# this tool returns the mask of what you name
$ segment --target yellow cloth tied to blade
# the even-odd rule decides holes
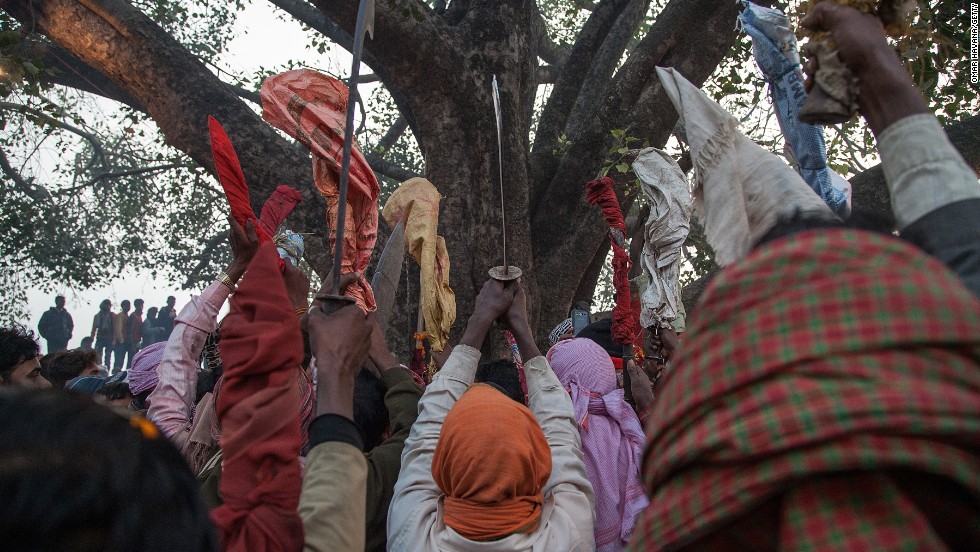
[[[382,217],[392,226],[404,220],[406,245],[409,253],[419,264],[421,280],[421,302],[427,338],[433,351],[442,352],[447,344],[450,330],[456,318],[455,295],[449,284],[450,261],[444,238],[437,234],[438,226],[440,195],[434,185],[424,178],[413,178],[403,183],[391,196],[383,208]]]

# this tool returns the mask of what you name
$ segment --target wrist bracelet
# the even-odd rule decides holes
[[[295,308],[295,314],[300,316],[308,312],[309,308],[308,306],[303,306],[305,307],[299,307]]]
[[[220,283],[224,285],[229,289],[230,293],[233,293],[237,291],[237,288],[235,284],[228,275],[224,271],[218,275],[217,279]]]

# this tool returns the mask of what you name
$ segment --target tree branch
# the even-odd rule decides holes
[[[399,115],[399,117],[395,120],[375,147],[374,149],[385,153],[391,149],[397,142],[408,126],[407,120],[403,115]]]
[[[45,75],[44,80],[50,83],[65,86],[101,96],[124,104],[138,111],[145,111],[144,107],[131,95],[120,88],[104,75],[62,48],[36,35],[31,35],[30,40],[36,48],[43,49],[42,61],[46,68],[55,69],[54,75]]]
[[[620,14],[626,9],[631,0],[602,0],[589,17],[568,54],[565,62],[562,66],[556,80],[551,94],[541,113],[529,159],[532,197],[532,207],[535,203],[535,191],[545,187],[558,163],[551,151],[557,147],[557,139],[564,129],[569,115],[573,108],[595,57]]]
[[[303,202],[290,217],[302,228],[323,228],[324,201],[313,185],[308,153],[299,151],[267,124],[203,63],[148,17],[123,0],[85,0],[103,13],[112,14],[112,24],[77,2],[66,0],[5,0],[0,7],[28,27],[36,30],[112,81],[140,104],[159,127],[168,144],[188,154],[195,163],[214,173],[207,121],[210,114],[221,122],[234,144],[249,185],[255,209],[261,209],[260,199],[269,196],[279,183],[288,182],[303,194]],[[318,271],[326,269],[316,258],[310,262]]]
[[[591,85],[582,88],[569,115],[566,132],[573,141],[582,124],[587,124],[587,114],[594,110],[599,101],[606,96],[606,92],[612,83],[611,78],[628,44],[649,6],[649,0],[632,0],[617,18],[615,24],[605,38],[584,80]]]
[[[89,186],[103,180],[150,173],[170,170],[178,168],[185,168],[192,169],[196,167],[181,163],[172,163],[168,164],[126,169],[121,170],[104,172],[96,175],[89,180],[85,186]]]
[[[35,185],[23,178],[23,176],[11,166],[5,153],[0,148],[0,169],[14,184],[16,188],[36,202],[50,202],[52,198],[49,192],[44,187]]]
[[[560,47],[554,42],[550,36],[542,15],[539,10],[534,22],[535,31],[539,39],[537,51],[539,57],[547,63],[553,66],[559,66],[563,65],[569,49]]]
[[[0,111],[5,110],[10,110],[34,117],[46,123],[55,128],[60,128],[73,133],[83,138],[90,143],[93,149],[93,156],[87,166],[91,166],[97,159],[104,168],[108,166],[105,153],[101,141],[97,136],[79,128],[64,122],[48,114],[25,105],[10,102],[0,101]]]
[[[738,4],[727,0],[671,0],[660,14],[648,33],[633,51],[613,80],[605,95],[591,111],[580,112],[579,119],[566,125],[579,130],[567,137],[572,141],[553,172],[543,174],[544,190],[535,190],[539,195],[532,212],[531,234],[535,236],[534,247],[537,277],[543,281],[561,281],[562,275],[584,273],[591,259],[587,256],[572,258],[549,256],[544,252],[559,248],[596,251],[607,231],[597,211],[581,201],[583,184],[594,177],[610,143],[609,129],[632,127],[631,136],[649,140],[651,145],[662,145],[669,136],[677,118],[676,112],[655,75],[655,66],[674,66],[696,85],[702,83],[730,50],[733,41]],[[544,319],[558,319],[572,298],[569,293],[542,305]],[[632,198],[622,197],[621,205],[624,212],[631,207]]]
[[[215,249],[228,239],[228,234],[225,232],[219,232],[205,241],[198,255],[198,261],[195,265],[189,272],[188,277],[184,285],[184,289],[193,287],[193,283],[197,275],[207,268]]]
[[[536,80],[538,84],[553,83],[558,79],[559,69],[556,65],[544,65],[536,67]]]
[[[365,62],[379,75],[395,98],[400,109],[413,124],[413,115],[404,112],[408,104],[400,101],[392,90],[424,89],[431,87],[431,80],[459,81],[463,76],[461,71],[453,71],[466,63],[458,35],[443,19],[421,0],[387,0],[375,3],[374,39],[365,39],[365,46],[378,63],[373,65],[366,57]],[[358,2],[323,0],[313,0],[312,4],[351,37],[355,26],[358,7]],[[418,71],[419,60],[424,60],[426,71]],[[411,45],[413,55],[405,55],[406,45]],[[341,44],[349,50],[353,40]],[[290,0],[271,0],[278,5]]]
[[[43,77],[46,82],[72,88],[104,97],[122,103],[137,111],[146,112],[145,107],[101,73],[62,48],[36,35],[32,35],[29,39],[32,47],[43,51],[41,58],[46,68],[54,69],[56,73]],[[261,106],[260,93],[229,83],[225,84],[240,97]]]
[[[422,176],[414,172],[404,168],[392,162],[386,160],[382,157],[374,153],[369,153],[365,152],[364,155],[370,167],[377,173],[399,181],[403,182],[409,179]]]

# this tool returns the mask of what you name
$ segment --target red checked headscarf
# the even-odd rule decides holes
[[[551,452],[543,432],[529,409],[486,384],[473,384],[450,410],[445,419],[432,461],[432,474],[437,485],[446,496],[444,500],[444,523],[463,537],[475,541],[493,540],[515,533],[533,533],[539,525],[543,501],[543,488],[551,473]]]
[[[301,399],[295,376],[304,355],[298,319],[290,305],[282,276],[277,269],[275,248],[271,243],[262,245],[230,301],[230,311],[222,324],[220,350],[224,367],[223,384],[217,400],[217,412],[222,428],[220,443],[224,455],[220,491],[224,504],[210,513],[221,535],[222,550],[260,552],[302,550],[304,540],[302,521],[297,513],[301,484],[299,457],[301,444],[299,412]]]
[[[977,549],[954,542],[979,538],[977,499],[980,486],[980,303],[948,268],[912,246],[889,236],[853,230],[805,231],[761,246],[723,270],[707,288],[688,328],[684,349],[662,384],[648,423],[643,478],[652,502],[637,521],[631,550],[926,550]]]
[[[261,89],[263,116],[268,122],[291,136],[311,150],[313,159],[313,175],[317,188],[327,201],[327,224],[330,230],[331,251],[336,241],[336,224],[339,202],[339,182],[348,94],[348,88],[338,80],[307,69],[300,69],[279,74],[265,79]],[[376,177],[355,143],[352,149],[345,226],[344,256],[342,260],[342,273],[358,272],[362,274],[360,281],[350,286],[347,291],[366,312],[376,309],[372,288],[364,277],[377,238],[379,186]]]

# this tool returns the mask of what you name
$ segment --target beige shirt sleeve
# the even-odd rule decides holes
[[[552,455],[552,473],[543,490],[545,495],[553,494],[556,510],[563,510],[578,523],[583,535],[591,536],[594,523],[594,491],[586,473],[581,445],[581,439],[575,418],[573,406],[569,395],[556,376],[544,356],[537,356],[524,364],[529,400],[529,407],[541,426],[550,447]]]
[[[403,449],[401,461],[401,470],[395,485],[388,516],[388,549],[395,551],[410,551],[431,549],[431,527],[439,521],[438,504],[442,494],[432,476],[432,460],[445,417],[456,402],[472,383],[481,355],[479,350],[465,345],[457,345],[443,367],[428,386],[418,404],[419,415],[412,427]]]
[[[331,441],[316,445],[309,453],[300,497],[299,512],[303,522],[305,537],[304,552],[361,551],[365,546],[365,534],[367,461],[362,451],[347,443]]]
[[[935,209],[962,200],[980,198],[980,185],[975,174],[951,143],[936,118],[930,114],[920,114],[907,117],[889,126],[878,137],[878,148],[890,194],[892,207],[899,229],[904,228]]]

